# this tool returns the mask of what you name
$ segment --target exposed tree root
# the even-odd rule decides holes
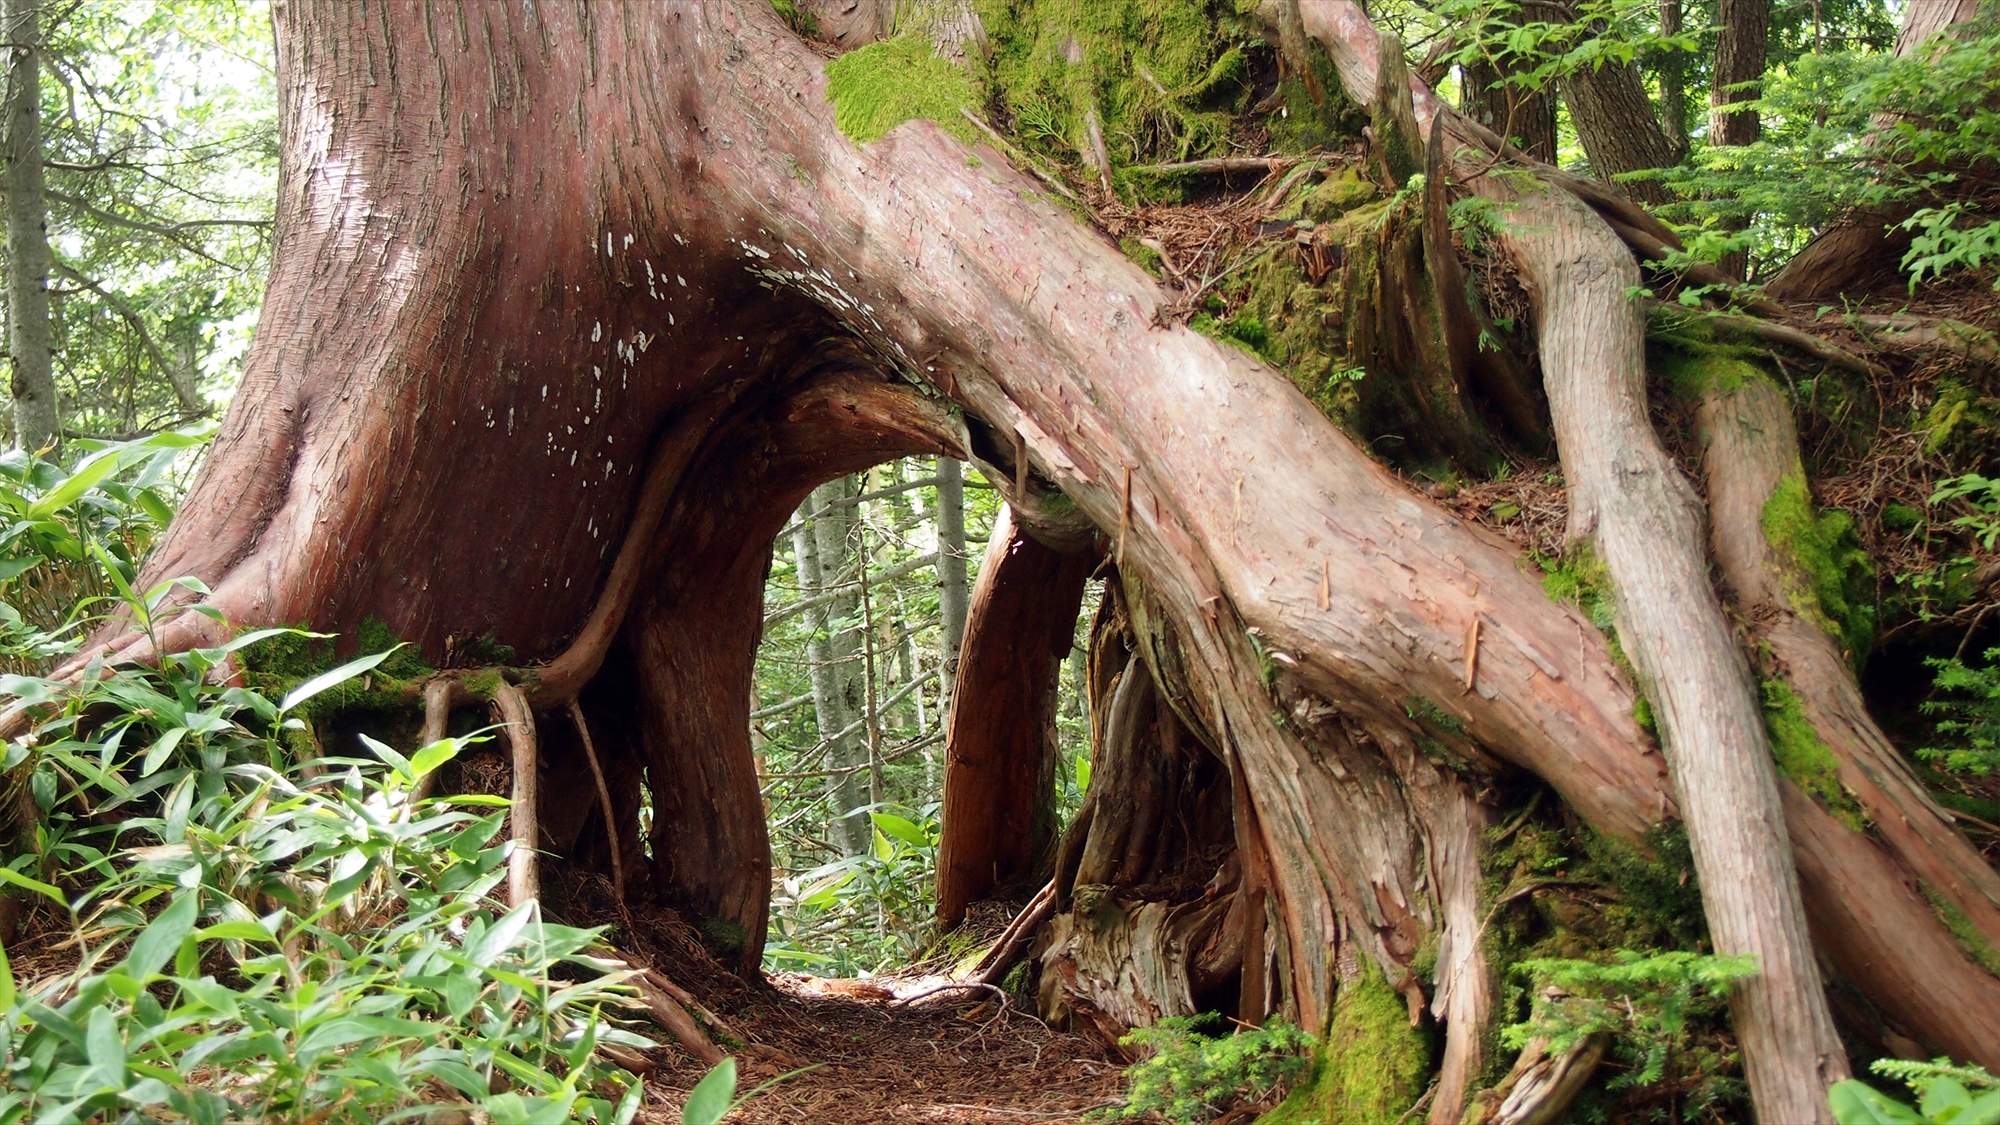
[[[609,855],[615,894],[622,911],[626,902],[626,886],[621,855],[622,851],[612,799],[580,702],[574,697],[568,701],[568,711],[582,742],[600,800],[602,813],[609,844]]]
[[[538,850],[540,843],[537,788],[539,758],[533,713],[520,689],[503,680],[493,691],[493,704],[497,717],[504,726],[511,750],[512,776],[512,793],[509,817],[513,847],[509,854],[509,901],[515,908],[540,897]]]

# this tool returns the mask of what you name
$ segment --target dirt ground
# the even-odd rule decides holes
[[[942,958],[868,980],[830,979],[790,973],[769,974],[762,983],[747,982],[720,966],[703,946],[701,936],[669,909],[641,908],[613,935],[622,951],[665,973],[752,1042],[782,1054],[778,1059],[739,1049],[739,1095],[789,1072],[726,1119],[729,1125],[915,1125],[919,1123],[1079,1122],[1096,1110],[1122,1103],[1124,1059],[1101,1039],[1051,1029],[1017,996],[1003,1003],[987,992],[937,989],[949,983]],[[640,1120],[653,1125],[679,1125],[681,1104],[708,1069],[655,1027],[634,1027],[665,1045],[646,1053],[654,1066]],[[1006,905],[982,903],[970,915],[961,949],[997,936],[1014,914]],[[601,924],[598,889],[587,880],[577,888],[595,903],[569,903],[572,913]]]
[[[743,1011],[724,1013],[752,1036],[813,1070],[787,1077],[746,1104],[726,1120],[743,1125],[807,1123],[1074,1122],[1100,1107],[1118,1104],[1121,1067],[1096,1040],[1051,1030],[1031,1013],[1011,1004],[1004,1009],[987,997],[955,991],[900,1005],[893,997],[913,994],[936,982],[920,978],[870,981],[826,980],[786,974],[771,978],[772,989]],[[673,1049],[674,1061],[649,1080],[645,1121],[678,1123],[681,1101],[705,1072],[698,1062]],[[750,1065],[738,1087],[741,1093],[782,1071],[779,1065],[758,1061]]]

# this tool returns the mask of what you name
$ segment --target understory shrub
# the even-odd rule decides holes
[[[1888,1059],[1876,1061],[1870,1068],[1877,1074],[1904,1082],[1918,1095],[1916,1108],[1891,1098],[1858,1079],[1835,1084],[1829,1091],[1830,1106],[1839,1125],[2000,1125],[2000,1080],[1979,1066],[1957,1066],[1945,1057],[1928,1062]]]
[[[510,910],[490,896],[506,875],[505,800],[474,795],[414,800],[417,781],[455,756],[468,740],[447,738],[408,756],[368,739],[375,758],[286,763],[287,738],[302,725],[295,713],[315,696],[363,675],[390,654],[368,655],[298,684],[279,702],[209,675],[233,652],[294,630],[258,630],[223,646],[162,657],[159,668],[123,667],[70,684],[18,674],[0,678],[11,712],[33,709],[33,731],[6,746],[8,788],[26,787],[33,822],[14,826],[31,843],[0,869],[0,878],[40,902],[31,930],[69,932],[76,963],[62,973],[24,985],[0,962],[0,1123],[181,1119],[192,1121],[367,1122],[412,1119],[445,1104],[479,1108],[492,1120],[627,1122],[637,1113],[640,1085],[599,1057],[598,1044],[652,1045],[612,1020],[626,974],[591,956],[599,931],[551,924],[533,901]],[[136,595],[114,566],[107,571],[137,629],[150,633],[177,581]]]
[[[1213,1012],[1203,1016],[1166,1018],[1151,1027],[1136,1029],[1120,1039],[1120,1045],[1150,1048],[1154,1054],[1127,1069],[1129,1087],[1126,1104],[1106,1111],[1109,1120],[1140,1118],[1153,1113],[1177,1125],[1201,1125],[1240,1103],[1256,1101],[1281,1090],[1307,1067],[1316,1038],[1280,1020],[1259,1028],[1243,1028],[1228,1034],[1210,1035],[1201,1030],[1221,1021]]]

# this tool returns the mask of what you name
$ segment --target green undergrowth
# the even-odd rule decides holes
[[[895,126],[916,118],[928,119],[969,145],[980,140],[977,129],[963,117],[962,110],[978,110],[981,100],[978,84],[965,69],[938,55],[928,37],[906,34],[854,50],[827,63],[827,97],[834,103],[836,124],[852,139],[864,143],[877,140]]]
[[[1676,823],[1656,826],[1639,846],[1595,831],[1579,823],[1544,790],[1490,833],[1483,857],[1482,909],[1490,914],[1483,941],[1496,987],[1495,1029],[1551,1016],[1535,1010],[1535,998],[1550,965],[1573,976],[1591,974],[1588,965],[1602,966],[1607,988],[1622,975],[1680,981],[1677,958],[1698,969],[1707,963],[1690,959],[1712,953],[1691,853],[1684,829]],[[1673,1031],[1664,1056],[1656,1016],[1639,1011],[1626,1026],[1603,1028],[1615,1032],[1609,1065],[1582,1097],[1569,1120],[1600,1120],[1620,1104],[1671,1098],[1718,1107],[1721,1121],[1747,1114],[1748,1106],[1720,1005],[1701,1004],[1686,1013],[1685,1026]],[[1504,1078],[1515,1057],[1496,1029],[1487,1045],[1482,1087]],[[1665,1065],[1666,1084],[1626,1082],[1612,1089],[1618,1075],[1646,1075],[1657,1065]]]
[[[1232,1029],[1215,1012],[1193,1017],[1168,1017],[1151,1027],[1135,1029],[1120,1039],[1120,1046],[1143,1048],[1153,1053],[1127,1070],[1128,1090],[1125,1104],[1103,1112],[1101,1120],[1161,1119],[1174,1125],[1204,1125],[1217,1116],[1271,1095],[1308,1064],[1309,1053],[1318,1045],[1315,1038],[1278,1019],[1258,1028]]]
[[[1371,959],[1363,956],[1360,975],[1341,984],[1325,1036],[1307,1074],[1290,1096],[1260,1121],[1268,1125],[1342,1125],[1359,1122],[1395,1122],[1410,1109],[1425,1089],[1431,1067],[1432,1045],[1426,1030],[1411,1026],[1406,998],[1391,987]]]
[[[1031,151],[1086,167],[1094,165],[1088,122],[1093,113],[1121,194],[1143,190],[1152,195],[1177,195],[1186,186],[1177,178],[1133,177],[1130,167],[1227,155],[1235,120],[1249,110],[1252,91],[1247,53],[1262,46],[1249,20],[1224,0],[977,0],[974,5],[992,48],[983,72],[992,105],[1012,124],[1016,139]]]

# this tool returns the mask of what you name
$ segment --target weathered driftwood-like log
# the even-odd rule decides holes
[[[1969,1012],[1931,1045],[1959,1057],[1983,1057],[2000,1038],[2000,983],[1937,932],[1931,910],[1908,886],[1926,887],[1988,943],[2000,944],[2000,877],[1953,827],[1867,712],[1850,661],[1829,629],[1809,560],[1783,555],[1769,540],[1774,498],[1782,487],[1794,490],[1777,517],[1793,530],[1816,518],[1805,485],[1790,407],[1778,387],[1752,366],[1728,359],[1677,360],[1686,370],[1673,382],[1689,388],[1707,483],[1713,553],[1738,615],[1770,651],[1769,677],[1797,704],[1827,759],[1795,762],[1803,780],[1853,821],[1864,817],[1874,831],[1838,848],[1845,854],[1887,852],[1874,862],[1847,861],[1859,870],[1903,868],[1906,874],[1885,881],[1865,926],[1818,927],[1821,944],[1839,949],[1871,929],[1909,934],[1909,956],[1926,958],[1918,973],[1925,979],[1945,983]],[[1871,974],[1870,994],[1906,992],[1903,986]],[[1867,973],[1871,958],[1834,956],[1834,964]],[[1893,1021],[1910,1018],[1884,1003]],[[1814,800],[1799,793],[1787,807]],[[1813,868],[1828,868],[1826,858],[1814,857]],[[1839,829],[1816,821],[1815,832]]]
[[[1610,1036],[1602,1032],[1584,1037],[1564,1051],[1550,1054],[1548,1040],[1535,1038],[1523,1048],[1508,1075],[1490,1090],[1482,1091],[1461,1120],[1460,1125],[1549,1125],[1562,1119],[1565,1110],[1586,1085],[1609,1046]]]
[[[1831,1122],[1824,1091],[1848,1073],[1813,954],[1759,699],[1707,574],[1700,499],[1663,448],[1649,417],[1641,314],[1626,295],[1640,283],[1636,265],[1615,234],[1575,196],[1519,178],[1481,175],[1469,189],[1511,208],[1498,239],[1530,294],[1557,444],[1568,484],[1571,543],[1595,545],[1618,592],[1618,635],[1644,681],[1668,751],[1717,950],[1756,956],[1760,973],[1731,995],[1748,1080],[1760,1113],[1774,1120]],[[1308,30],[1328,43],[1350,94],[1363,101],[1380,85],[1378,69],[1392,69],[1400,52],[1375,53],[1375,32],[1352,0],[1328,0],[1304,10]],[[1438,104],[1429,127],[1450,129],[1455,116]]]

